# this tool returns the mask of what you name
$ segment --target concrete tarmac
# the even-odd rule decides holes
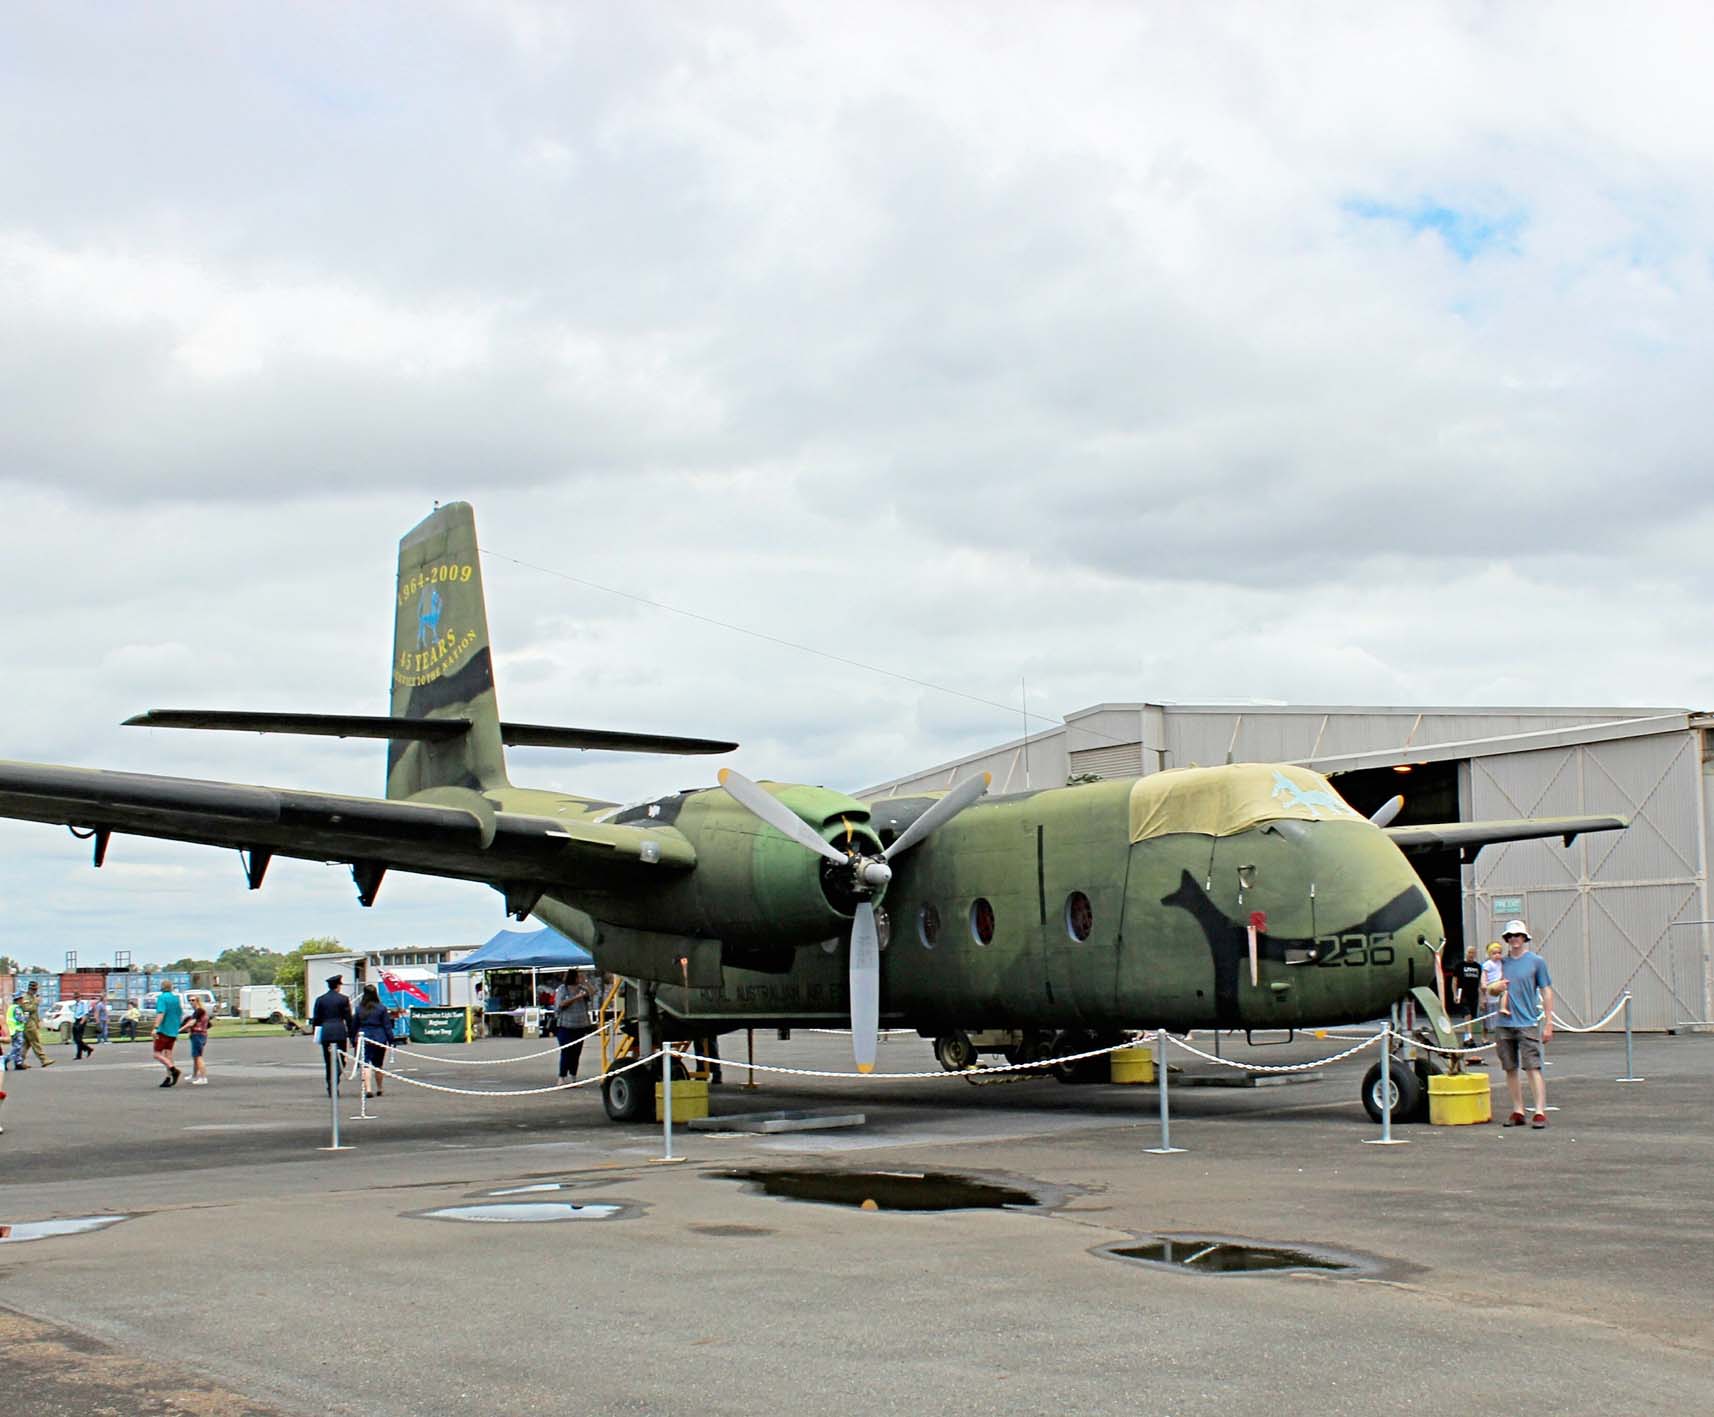
[[[34,1412],[404,1413],[1135,1412],[1201,1414],[1705,1410],[1714,1391],[1714,1114],[1709,1094],[1714,1038],[1640,1038],[1637,1084],[1621,1085],[1622,1041],[1602,1036],[1555,1041],[1548,1130],[1401,1127],[1410,1145],[1378,1148],[1356,1091],[1373,1050],[1288,1087],[1174,1090],[1172,1139],[1185,1153],[1159,1157],[1154,1089],[922,1080],[767,1078],[751,1093],[730,1063],[715,1111],[810,1108],[867,1113],[863,1129],[779,1136],[675,1134],[683,1164],[660,1165],[660,1129],[609,1124],[595,1088],[506,1099],[493,1091],[550,1085],[552,1058],[470,1068],[451,1060],[519,1058],[542,1042],[494,1042],[410,1058],[361,1122],[355,1095],[342,1099],[343,1152],[330,1154],[318,1050],[302,1039],[214,1041],[208,1087],[161,1089],[142,1046],[110,1045],[89,1060],[7,1077],[0,1143],[0,1224],[107,1213],[132,1217],[96,1233],[0,1245],[0,1329],[8,1396]],[[901,1214],[776,1199],[714,1174],[729,1167],[786,1166],[991,1176],[1046,1193],[1045,1209]],[[1158,1233],[1227,1235],[1373,1256],[1369,1278],[1166,1273],[1105,1257],[1103,1247]],[[495,1201],[617,1205],[612,1217],[536,1224],[459,1223],[420,1218],[423,1211],[549,1184]],[[758,1062],[849,1071],[848,1040],[800,1033],[787,1044],[759,1035]],[[934,1070],[926,1043],[893,1037],[881,1049],[883,1071]],[[1250,1053],[1269,1062],[1335,1052],[1333,1039]],[[437,1083],[489,1095],[432,1093],[407,1083]]]

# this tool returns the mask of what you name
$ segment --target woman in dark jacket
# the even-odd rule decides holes
[[[391,1018],[388,1010],[381,1004],[376,987],[371,984],[364,987],[355,1014],[355,1031],[362,1044],[363,1079],[365,1095],[371,1097],[382,1095],[384,1091],[384,1078],[379,1070],[384,1066],[391,1033]]]

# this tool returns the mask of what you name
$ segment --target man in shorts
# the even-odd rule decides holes
[[[153,1052],[154,1061],[161,1064],[166,1071],[166,1076],[159,1085],[164,1088],[172,1087],[178,1082],[181,1074],[173,1059],[174,1048],[183,1022],[183,1003],[174,991],[170,982],[164,982],[157,997],[158,1018],[154,1035]]]
[[[1498,985],[1488,985],[1490,996],[1503,1000],[1508,1011],[1493,1019],[1497,1055],[1505,1074],[1511,1109],[1505,1126],[1526,1125],[1520,1071],[1529,1075],[1535,1110],[1527,1120],[1532,1129],[1547,1127],[1541,1047],[1551,1040],[1553,994],[1551,979],[1545,960],[1529,948],[1532,939],[1524,922],[1515,919],[1506,925],[1503,937],[1508,953],[1501,963],[1502,977]]]

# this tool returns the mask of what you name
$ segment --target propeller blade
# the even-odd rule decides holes
[[[991,782],[991,774],[983,772],[960,782],[906,828],[882,854],[882,859],[890,861],[894,857],[908,850],[983,795]]]
[[[801,845],[838,864],[847,864],[849,858],[821,837],[809,824],[756,784],[730,768],[722,768],[718,774],[719,783],[732,797],[755,816]]]
[[[1370,821],[1378,827],[1383,828],[1391,824],[1403,808],[1405,801],[1403,795],[1395,795],[1385,803],[1371,816]]]
[[[879,953],[877,925],[873,903],[865,899],[857,904],[851,934],[849,968],[850,1011],[854,1058],[859,1073],[873,1072],[876,1061],[878,1025]]]

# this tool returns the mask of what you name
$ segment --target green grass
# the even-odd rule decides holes
[[[231,1019],[217,1019],[211,1027],[210,1036],[215,1039],[262,1037],[276,1038],[292,1036],[280,1025]],[[140,1026],[136,1040],[121,1039],[116,1028],[110,1030],[109,1044],[149,1043],[152,1039],[152,1031],[146,1026]],[[61,1042],[58,1032],[51,1034],[43,1032],[43,1046],[53,1046]],[[91,1042],[95,1041],[96,1033],[92,1030],[87,1034]]]

